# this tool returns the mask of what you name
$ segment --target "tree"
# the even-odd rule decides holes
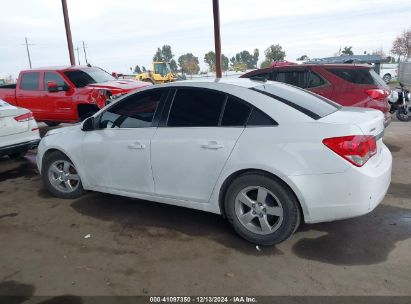
[[[272,61],[271,60],[267,60],[267,59],[265,60],[261,63],[260,68],[266,68],[270,67],[270,65]]]
[[[145,67],[146,66],[142,66],[142,72],[146,72],[147,71]]]
[[[255,49],[253,54],[250,54],[247,50],[241,51],[243,52],[238,53],[230,59],[231,64],[231,68],[236,71],[244,71],[247,69],[253,69],[257,68],[257,64],[259,56],[259,50]]]
[[[285,55],[286,57],[285,51],[283,51],[281,46],[278,44],[274,45],[272,45],[268,47],[265,51],[265,58],[268,62],[269,59],[271,62],[274,61],[284,61]]]
[[[352,50],[352,46],[345,46],[341,52],[341,55],[354,55],[353,51]]]
[[[398,55],[399,59],[401,56],[405,57],[409,56],[411,53],[411,28],[407,30],[404,30],[402,34],[395,39],[392,46],[391,53]]]
[[[229,67],[229,61],[228,57],[226,57],[223,53],[221,57],[222,70],[224,71],[228,71]]]
[[[141,73],[141,70],[139,66],[140,65],[136,65],[134,69],[134,73],[139,74]]]
[[[174,55],[172,52],[171,47],[170,45],[164,45],[160,48],[158,48],[153,57],[153,61],[158,62],[168,62],[173,73],[177,71],[177,64],[175,60],[173,59]]]
[[[181,55],[178,59],[178,63],[183,73],[186,73],[190,75],[197,74],[198,74],[199,70],[200,70],[198,57],[196,57],[191,53],[186,53],[188,54]]]
[[[215,52],[211,51],[207,52],[204,57],[204,62],[209,66],[209,70],[212,72],[215,72],[216,70],[216,57]],[[228,58],[223,54],[221,56],[222,69],[223,71],[227,71],[228,70],[229,62]]]
[[[296,59],[298,61],[308,61],[310,58],[305,54],[301,56]]]

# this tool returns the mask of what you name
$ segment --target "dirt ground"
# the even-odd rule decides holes
[[[35,166],[35,153],[30,154],[22,161],[12,161],[7,158],[0,159],[0,295],[39,295],[56,296],[64,294],[80,296],[93,295],[385,295],[411,295],[411,123],[392,122],[383,139],[394,155],[392,183],[384,202],[372,213],[359,218],[329,223],[302,226],[291,239],[275,247],[265,247],[258,251],[256,247],[239,238],[225,221],[219,216],[198,211],[98,193],[90,193],[76,200],[63,200],[54,198],[44,189]]]

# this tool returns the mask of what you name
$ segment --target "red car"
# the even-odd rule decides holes
[[[55,125],[61,122],[77,122],[83,120],[96,112],[116,97],[152,84],[133,80],[118,80],[100,68],[88,66],[70,66],[68,67],[61,67],[34,69],[20,72],[17,84],[0,86],[0,98],[11,104],[28,109],[32,111],[36,120],[45,122],[49,125]]]
[[[368,65],[338,64],[303,64],[301,65],[293,65],[273,66],[269,68],[252,71],[241,76],[243,78],[265,79],[282,82],[302,88],[323,96],[344,106],[351,106],[377,109],[383,112],[385,116],[385,127],[389,124],[391,120],[389,109],[388,98],[391,90],[375,71]]]

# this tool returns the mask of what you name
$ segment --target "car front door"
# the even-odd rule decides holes
[[[196,88],[179,88],[173,95],[172,101],[168,100],[172,107],[166,107],[164,112],[166,115],[159,127],[151,142],[152,165],[156,190],[157,195],[188,201],[203,203],[208,202],[215,184],[221,171],[243,130],[250,111],[249,105],[237,101],[220,92]],[[238,109],[234,114],[232,108]],[[231,115],[222,115],[229,112]]]
[[[72,117],[76,117],[76,108],[73,103],[73,91],[71,91],[68,85],[64,80],[58,73],[54,72],[44,72],[44,81],[43,85],[44,95],[42,103],[50,109],[49,113],[45,113],[45,119],[57,121],[61,120],[62,121],[67,120]],[[53,82],[57,84],[57,87],[52,90],[48,90],[48,82]]]
[[[163,101],[169,89],[156,89],[135,93],[114,104],[99,115],[97,119],[97,129],[86,133],[82,146],[89,181],[93,187],[97,187],[103,191],[105,187],[110,193],[110,190],[134,193],[153,194],[154,186],[150,157],[150,141],[155,133],[158,119],[156,117],[160,114]]]

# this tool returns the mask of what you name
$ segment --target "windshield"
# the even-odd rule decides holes
[[[171,69],[169,63],[155,63],[155,73],[160,75],[163,76],[168,75],[166,74],[171,73]]]
[[[112,81],[117,80],[113,76],[99,68],[87,68],[79,70],[70,70],[63,73],[68,77],[75,87],[79,88],[84,87],[90,84]]]

